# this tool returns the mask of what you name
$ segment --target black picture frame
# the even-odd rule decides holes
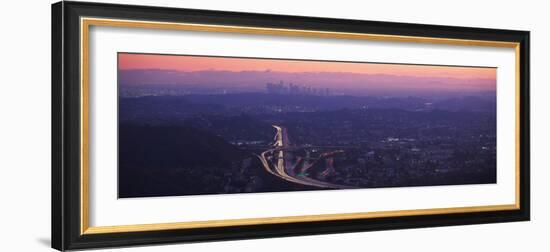
[[[52,5],[52,165],[52,189],[52,247],[61,251],[65,250],[164,243],[241,239],[381,230],[489,223],[530,220],[530,152],[529,35],[528,31],[506,30],[415,24],[337,19],[200,10],[110,4],[71,2],[59,2]],[[388,217],[342,220],[301,222],[204,228],[105,233],[101,234],[82,234],[81,211],[81,172],[79,168],[81,163],[80,140],[81,129],[80,90],[80,18],[88,16],[119,19],[193,23],[274,28],[407,36],[512,42],[519,43],[519,85],[519,209],[508,210]]]

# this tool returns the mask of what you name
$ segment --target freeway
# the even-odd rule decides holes
[[[318,180],[305,176],[296,176],[295,170],[297,167],[296,165],[292,166],[290,161],[286,152],[292,147],[290,143],[286,128],[278,125],[273,125],[277,132],[274,138],[273,148],[263,152],[258,156],[260,159],[264,167],[269,173],[287,181],[304,185],[324,188],[343,189],[354,188],[350,186],[340,185]],[[273,157],[277,156],[275,162],[270,162]]]

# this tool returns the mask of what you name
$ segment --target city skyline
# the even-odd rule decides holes
[[[119,53],[119,83],[124,86],[150,86],[175,85],[179,87],[196,86],[218,88],[238,89],[243,92],[255,92],[264,91],[266,83],[286,82],[322,89],[330,88],[338,93],[356,93],[361,90],[397,92],[491,92],[496,90],[496,68],[397,64],[322,61],[223,57],[121,53]]]

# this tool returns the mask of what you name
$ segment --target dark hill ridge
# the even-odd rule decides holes
[[[193,104],[215,104],[229,107],[266,106],[296,106],[314,108],[317,110],[336,110],[346,108],[361,108],[365,106],[370,106],[374,108],[393,108],[410,109],[414,107],[423,106],[428,100],[423,98],[413,97],[386,98],[374,97],[340,96],[294,95],[255,93],[234,93],[236,94],[214,95],[187,95],[182,97]]]
[[[239,149],[222,138],[208,132],[189,126],[156,126],[121,124],[119,130],[118,196],[122,198],[137,197],[172,196],[252,192],[259,192],[280,191],[280,187],[292,190],[310,190],[314,188],[294,184],[275,177],[265,171],[260,161],[252,152]]]
[[[224,186],[223,179],[225,167],[229,172],[231,167],[236,165],[246,154],[220,138],[190,127],[180,126],[176,127],[166,126],[138,126],[121,124],[119,128],[119,166],[118,171],[119,187],[118,194],[120,198],[133,197],[144,197],[211,193],[222,192]]]
[[[220,165],[229,163],[233,161],[242,159],[246,154],[221,138],[194,128],[185,126],[145,126],[127,125],[123,124],[119,126],[119,135],[120,163],[126,165],[138,165],[159,168],[178,166],[185,167],[192,167],[198,165]]]
[[[215,104],[197,104],[189,102],[185,97],[179,96],[146,96],[142,97],[133,97],[119,98],[119,119],[121,122],[132,121],[149,121],[153,120],[162,121],[177,121],[194,114],[213,114],[222,113],[225,109],[223,105]]]
[[[233,94],[201,95],[196,94],[179,96],[165,96],[119,97],[120,112],[124,115],[136,113],[145,114],[167,113],[184,115],[189,114],[221,114],[233,111],[238,107],[238,111],[247,111],[251,113],[262,111],[267,107],[299,107],[316,111],[323,110],[358,109],[368,108],[373,109],[398,109],[415,111],[421,109],[437,109],[451,111],[461,110],[480,111],[494,111],[496,107],[495,97],[489,96],[464,96],[442,99],[430,99],[418,97],[387,97],[357,96],[326,96],[304,95],[289,95],[258,93],[237,93]]]
[[[275,128],[269,123],[258,118],[244,114],[232,116],[222,116],[214,115],[198,116],[192,117],[184,121],[183,123],[190,126],[208,131],[222,137],[226,140],[232,142],[241,140],[250,141],[263,141],[266,145],[270,140],[271,142],[276,132]]]

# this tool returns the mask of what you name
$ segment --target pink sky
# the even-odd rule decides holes
[[[366,75],[394,76],[403,79],[408,77],[412,80],[422,79],[427,80],[437,80],[441,87],[456,89],[473,89],[494,90],[496,86],[496,68],[472,67],[461,67],[418,65],[362,63],[315,61],[293,60],[283,60],[248,58],[209,57],[193,56],[119,53],[119,70],[145,69],[166,70],[172,70],[184,72],[217,71],[229,71],[233,72],[252,71],[267,71],[287,73],[318,73],[322,72],[335,73],[353,73],[349,78],[357,78],[357,76]],[[415,89],[431,88],[421,82],[415,81]],[[452,80],[446,85],[446,79]]]

